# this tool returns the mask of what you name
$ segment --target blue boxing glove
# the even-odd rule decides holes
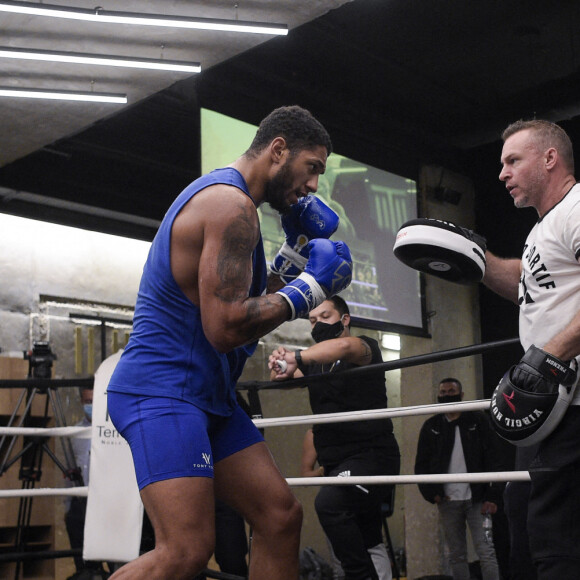
[[[310,311],[319,305],[326,299],[342,291],[350,284],[352,276],[352,260],[348,246],[342,241],[335,242],[324,239],[313,239],[308,245],[309,258],[302,274],[278,291],[289,303],[292,313],[292,320],[302,317],[306,317]]]
[[[286,236],[286,240],[270,266],[271,272],[281,278],[283,282],[288,283],[297,277],[304,269],[308,260],[308,244],[310,240],[318,238],[328,239],[336,230],[339,224],[339,216],[323,202],[312,194],[299,199],[297,203],[292,205],[287,213],[281,216],[281,223]]]

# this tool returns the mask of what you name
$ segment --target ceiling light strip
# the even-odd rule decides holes
[[[117,56],[93,55],[80,53],[64,52],[56,52],[41,50],[35,50],[5,47],[0,47],[0,57],[4,58],[23,59],[56,62],[90,64],[104,66],[110,66],[145,69],[174,71],[178,72],[197,73],[201,72],[201,67],[199,63],[191,63],[176,61],[136,58]]]
[[[105,93],[75,91],[42,89],[0,87],[0,97],[30,98],[37,99],[65,100],[72,101],[95,102],[127,104],[127,96],[123,94]]]
[[[193,18],[180,16],[109,11],[98,8],[90,9],[65,7],[54,5],[15,1],[0,1],[0,11],[88,21],[95,22],[171,27],[218,31],[276,35],[288,35],[288,25],[270,23],[201,18]]]

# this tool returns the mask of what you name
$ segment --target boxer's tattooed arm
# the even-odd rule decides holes
[[[279,312],[280,305],[288,307],[288,316],[290,312],[288,304],[284,298],[276,294],[267,294],[257,299],[251,299],[247,301],[247,308],[244,323],[244,327],[248,335],[252,337],[261,336],[265,335],[273,329],[272,323],[265,314],[270,311]]]
[[[216,297],[225,302],[232,303],[246,298],[251,280],[252,271],[251,266],[251,257],[259,238],[259,231],[254,213],[251,208],[241,206],[238,217],[228,227],[224,233],[218,257],[217,270],[220,281],[220,286],[216,291]]]
[[[223,235],[217,261],[217,272],[219,279],[219,286],[214,293],[215,297],[225,305],[239,305],[243,311],[234,328],[229,329],[242,344],[256,339],[270,332],[284,320],[290,318],[289,306],[284,298],[275,294],[249,298],[249,291],[252,279],[252,254],[259,240],[260,230],[254,208],[241,207],[236,219],[229,224]]]

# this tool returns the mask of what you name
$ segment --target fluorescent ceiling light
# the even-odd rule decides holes
[[[23,88],[0,87],[0,97],[8,97],[46,99],[94,102],[116,103],[123,104],[127,104],[127,96],[123,94],[104,93],[58,90],[33,89]]]
[[[67,52],[57,52],[41,50],[24,49],[7,47],[0,47],[0,57],[7,58],[36,60],[56,62],[76,63],[111,66],[158,70],[164,70],[182,72],[197,73],[201,71],[201,67],[199,63],[191,63],[176,61],[125,57],[119,56],[113,56],[95,55]]]
[[[54,5],[15,1],[0,1],[0,11],[98,22],[171,27],[207,30],[251,33],[277,35],[288,35],[288,25],[244,21],[185,17],[154,14],[108,11],[97,7],[93,9],[75,8]]]

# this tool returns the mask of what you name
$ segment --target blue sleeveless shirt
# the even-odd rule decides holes
[[[171,230],[174,220],[184,206],[195,194],[211,185],[224,184],[237,187],[250,197],[247,185],[239,172],[232,168],[222,168],[202,176],[187,187],[176,199],[167,212],[154,239],[145,264],[137,298],[131,336],[109,383],[108,391],[175,398],[190,402],[204,411],[222,416],[229,416],[236,405],[234,388],[248,358],[255,350],[257,342],[237,348],[227,353],[220,353],[209,343],[203,331],[200,309],[187,298],[177,284],[171,272],[170,255]],[[253,271],[250,296],[259,296],[265,292],[267,273],[261,235],[253,254]]]

